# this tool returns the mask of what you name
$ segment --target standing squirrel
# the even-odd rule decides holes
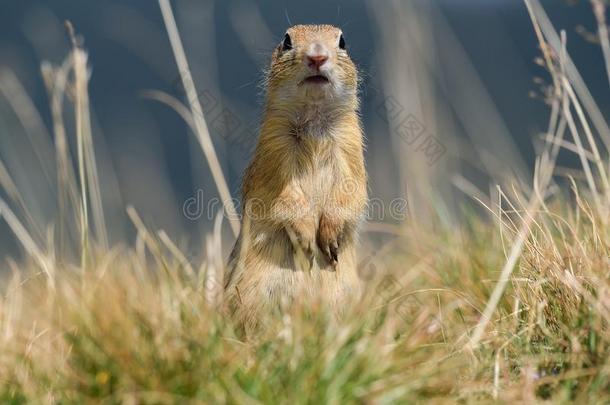
[[[360,282],[357,272],[357,234],[367,206],[367,176],[364,161],[363,133],[359,117],[358,82],[357,69],[348,55],[344,38],[340,29],[329,25],[297,25],[288,29],[282,41],[274,51],[266,82],[267,94],[260,134],[254,157],[245,174],[242,191],[243,209],[242,229],[229,260],[225,284],[225,295],[240,320],[252,326],[266,313],[281,305],[312,296],[321,298],[337,311],[346,300],[360,295]]]

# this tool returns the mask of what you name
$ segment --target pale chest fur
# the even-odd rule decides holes
[[[304,196],[305,200],[314,216],[318,217],[327,209],[331,207],[336,203],[333,196],[337,186],[339,188],[348,176],[347,169],[346,157],[342,150],[329,138],[310,137],[300,140],[301,145],[297,145],[294,170],[294,177]]]

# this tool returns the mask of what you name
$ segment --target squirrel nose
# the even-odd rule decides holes
[[[328,57],[324,55],[318,55],[320,54],[316,55],[308,55],[307,57],[308,61],[308,65],[310,68],[314,68],[318,71],[323,64],[328,60]]]

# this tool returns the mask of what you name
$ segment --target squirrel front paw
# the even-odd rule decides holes
[[[295,244],[299,246],[308,259],[312,258],[314,254],[315,244],[315,221],[312,219],[302,219],[286,226],[286,230],[293,244]]]
[[[339,250],[341,242],[342,226],[338,221],[334,221],[326,216],[321,216],[317,238],[317,245],[327,260],[335,270],[337,266],[339,258]]]

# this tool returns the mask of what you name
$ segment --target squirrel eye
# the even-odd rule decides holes
[[[284,51],[292,49],[292,44],[291,39],[288,33],[286,33],[282,44],[282,50]]]
[[[343,36],[344,35],[340,35],[339,42],[339,48],[344,50],[346,49],[346,45],[345,40]]]

